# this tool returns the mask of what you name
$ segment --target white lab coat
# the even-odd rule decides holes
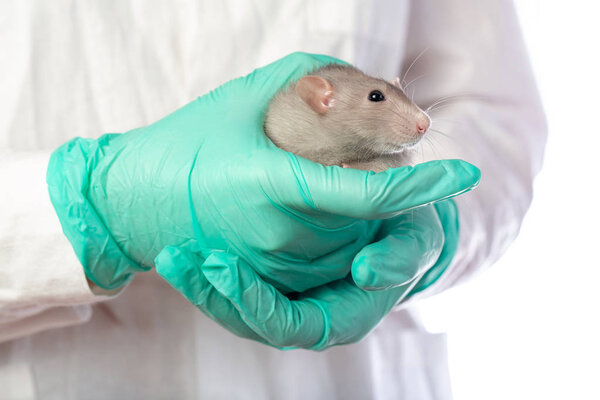
[[[197,311],[154,272],[141,273],[120,293],[92,292],[50,205],[45,184],[45,169],[51,150],[74,136],[95,137],[105,132],[121,132],[150,123],[222,83],[297,50],[329,54],[349,61],[369,73],[389,78],[402,74],[421,51],[428,51],[411,69],[407,82],[432,67],[432,74],[412,83],[415,101],[424,107],[445,96],[469,95],[432,114],[434,125],[451,137],[437,136],[432,146],[423,146],[422,159],[461,158],[480,166],[483,181],[477,190],[458,198],[461,233],[459,250],[450,268],[436,284],[410,302],[448,288],[495,261],[517,234],[521,220],[530,202],[533,177],[540,168],[545,136],[545,124],[514,10],[510,1],[453,0],[383,1],[316,0],[300,1],[125,1],[103,2],[14,0],[0,3],[0,342],[0,399],[149,399],[154,398],[271,399],[450,399],[444,335],[427,333],[405,308],[392,313],[360,344],[338,347],[323,352],[281,351],[235,337]],[[106,300],[104,309],[92,305]]]

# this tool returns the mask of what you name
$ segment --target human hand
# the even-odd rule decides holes
[[[444,240],[432,233],[436,228],[424,228],[434,215],[433,221],[457,221],[457,210],[452,200],[447,200],[431,206],[422,207],[396,217],[382,240],[381,246],[390,240],[395,240],[393,254],[384,256],[375,254],[373,259],[365,259],[366,254],[356,256],[354,265],[365,263],[372,265],[380,261],[392,266],[391,260],[395,260],[394,269],[404,272],[404,284],[385,289],[366,291],[356,285],[350,275],[334,282],[304,292],[291,300],[265,281],[241,258],[226,252],[214,252],[204,260],[195,253],[176,247],[167,248],[157,259],[157,271],[190,301],[215,321],[239,336],[281,348],[302,348],[322,350],[332,346],[357,342],[370,332],[391,309],[414,291],[422,283],[428,284],[448,266],[456,249],[458,234],[458,225],[454,223],[438,223],[443,229],[442,235],[450,239]],[[413,249],[424,249],[423,253]]]
[[[243,77],[229,82],[192,102],[152,125],[122,134],[105,135],[97,140],[76,139],[57,149],[50,162],[47,178],[52,201],[66,233],[82,263],[89,279],[104,289],[116,288],[128,281],[134,272],[152,267],[156,256],[168,245],[192,250],[204,260],[215,251],[226,251],[244,260],[265,280],[285,292],[306,290],[344,277],[348,274],[355,255],[373,239],[381,224],[380,219],[392,217],[409,209],[458,194],[472,188],[479,179],[478,169],[459,160],[445,160],[379,173],[321,166],[276,148],[263,133],[263,113],[272,96],[281,88],[315,68],[338,60],[323,56],[295,53]]]

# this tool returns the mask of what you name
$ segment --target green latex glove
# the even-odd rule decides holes
[[[457,160],[436,161],[409,168],[402,168],[380,173],[321,166],[277,148],[265,136],[262,129],[264,111],[272,96],[281,88],[317,67],[339,61],[328,57],[295,53],[241,78],[236,79],[195,100],[154,124],[122,134],[106,135],[96,140],[77,138],[57,149],[50,160],[47,177],[51,199],[66,234],[73,246],[89,279],[102,288],[111,289],[125,284],[135,272],[152,268],[157,255],[168,246],[175,246],[204,260],[216,250],[225,251],[243,260],[263,279],[284,292],[301,291],[343,278],[349,273],[355,255],[375,237],[381,225],[380,219],[393,217],[408,209],[459,194],[473,187],[479,179],[479,171],[470,164]]]
[[[299,294],[296,299],[292,300],[261,279],[248,264],[235,255],[225,252],[215,252],[205,259],[198,257],[196,253],[177,247],[166,248],[157,259],[158,272],[173,286],[180,290],[187,299],[216,321],[237,335],[280,348],[302,348],[321,350],[337,345],[352,343],[358,341],[371,331],[392,308],[406,297],[418,290],[419,285],[428,285],[448,266],[456,250],[458,239],[457,209],[451,199],[398,216],[388,227],[390,234],[375,244],[388,245],[391,237],[408,252],[396,260],[396,268],[414,276],[404,285],[382,290],[366,291],[356,286],[350,276]],[[436,248],[441,244],[432,269],[427,255],[423,258],[418,250],[410,252],[411,248],[421,249],[429,246]],[[443,226],[444,241],[421,227],[428,224]],[[379,250],[376,246],[375,254],[368,254],[371,247],[367,245],[355,259],[355,265],[365,262],[365,256],[374,255],[377,259]],[[388,257],[382,262],[389,265]]]

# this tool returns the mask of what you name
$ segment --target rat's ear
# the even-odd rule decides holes
[[[321,77],[309,75],[301,78],[297,83],[295,87],[297,93],[304,102],[315,112],[323,115],[326,114],[333,105],[333,86],[325,79]]]
[[[399,77],[396,77],[391,80],[390,81],[391,84],[402,90],[401,82]]]

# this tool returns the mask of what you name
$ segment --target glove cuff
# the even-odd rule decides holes
[[[76,138],[66,143],[54,151],[49,162],[46,179],[52,204],[57,214],[64,233],[70,242],[89,279],[98,286],[107,290],[115,289],[127,283],[136,271],[144,271],[150,269],[134,262],[121,250],[87,198],[90,172],[98,159],[104,154],[103,150],[117,134],[107,134],[96,140],[80,138]]]

